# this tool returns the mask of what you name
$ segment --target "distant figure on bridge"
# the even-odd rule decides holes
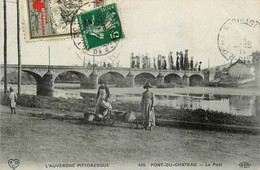
[[[99,86],[98,90],[96,98],[96,102],[95,113],[98,118],[102,118],[106,115],[108,110],[105,108],[103,106],[104,102],[105,104],[109,104],[109,101],[108,100],[110,96],[110,92],[108,87],[107,87],[105,82],[101,80],[100,83],[99,81],[100,87]]]
[[[111,63],[109,63],[108,62],[107,67],[112,68],[113,67]]]
[[[87,66],[89,67],[93,66],[92,65],[89,60]]]
[[[152,127],[155,126],[155,116],[153,107],[154,101],[153,93],[148,89],[152,87],[151,84],[148,82],[142,87],[147,90],[143,93],[141,103],[142,110],[143,124],[146,129],[149,130],[149,129],[152,130]]]
[[[201,66],[202,62],[199,62],[198,72],[199,71],[201,71]]]
[[[16,109],[17,95],[14,91],[12,87],[10,87],[10,96],[9,94],[10,104],[11,114],[16,114]]]

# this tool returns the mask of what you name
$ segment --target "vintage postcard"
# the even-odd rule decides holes
[[[0,4],[0,21],[1,75],[0,92],[0,170],[7,170],[149,170],[239,170],[245,169],[256,170],[260,169],[260,8],[260,0],[136,0],[2,0]]]
[[[25,36],[27,41],[46,40],[60,39],[71,35],[73,31],[72,30],[72,25],[76,22],[76,18],[79,13],[83,13],[83,11],[88,11],[92,10],[97,7],[105,5],[105,0],[100,1],[92,0],[93,1],[87,0],[74,0],[70,1],[64,0],[27,0],[22,2],[22,12],[24,21],[23,25],[25,30]],[[114,1],[107,0],[106,3]]]

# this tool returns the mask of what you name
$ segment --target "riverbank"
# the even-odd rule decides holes
[[[174,88],[153,88],[152,91],[155,95],[166,95],[183,94],[198,94],[219,95],[231,95],[250,96],[260,96],[260,90],[256,88],[231,88],[217,87],[219,88],[213,87],[176,87]],[[116,88],[110,87],[111,94],[115,94],[115,95],[119,94],[131,93],[138,94],[142,94],[143,92],[143,87],[141,86],[132,88]],[[74,87],[75,90],[78,86],[78,90],[82,92],[91,93],[95,94],[96,93],[96,89],[79,89],[79,85],[55,84],[55,88],[60,89],[64,89],[69,88],[72,92]]]
[[[238,88],[210,87],[176,87],[174,88],[152,88],[152,90],[154,94],[163,95],[186,94],[199,94],[218,95],[230,95],[251,96],[260,96],[260,89],[256,88]],[[96,89],[80,89],[80,84],[64,83],[54,83],[55,90],[62,89],[69,89],[69,92],[75,92],[79,93],[82,92],[87,93],[91,93],[95,94],[96,93]],[[143,90],[142,86],[135,86],[137,87],[130,88],[126,87],[122,88],[118,88],[110,87],[111,94],[116,94],[114,95],[129,93],[142,94]],[[36,85],[22,85],[22,93],[31,94],[35,94],[36,96]],[[15,91],[17,91],[17,84],[8,84],[8,88],[12,86]],[[0,90],[3,91],[4,87],[2,83],[0,86]]]
[[[260,125],[258,120],[253,116],[234,115],[226,113],[208,110],[198,109],[194,110],[188,109],[177,109],[172,107],[164,106],[155,106],[155,113],[157,119],[171,120],[187,122],[200,123],[205,123],[225,125],[250,126],[259,127]],[[48,97],[22,94],[20,98],[18,99],[17,104],[21,106],[29,107],[34,108],[40,108],[51,109],[59,111],[74,111],[83,113],[84,112],[93,112],[95,105],[94,100],[91,96],[87,97],[86,96],[84,100],[80,99],[68,98],[69,99],[62,98]],[[119,101],[112,101],[112,105],[114,110],[124,111],[126,112],[128,111],[141,112],[141,105],[129,102],[124,103]],[[1,104],[8,105],[8,101],[2,92],[1,95]]]

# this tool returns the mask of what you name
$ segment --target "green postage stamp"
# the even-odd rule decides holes
[[[78,15],[78,21],[83,39],[84,43],[86,49],[94,48],[108,43],[114,41],[124,38],[125,36],[123,32],[122,27],[119,16],[118,11],[117,5],[114,3],[90,11],[85,13],[81,14]]]

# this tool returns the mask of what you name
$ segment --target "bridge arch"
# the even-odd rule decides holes
[[[153,74],[146,72],[142,73],[139,74],[134,77],[134,81],[136,85],[141,85],[141,86],[145,84],[145,83],[149,81],[152,85],[156,85],[157,83],[156,78]]]
[[[69,83],[78,83],[80,84],[80,88],[83,88],[88,87],[89,81],[88,77],[84,74],[80,72],[76,71],[65,71],[63,72],[62,72],[58,74],[54,77],[54,83],[62,82]]]
[[[193,74],[195,75],[191,75],[189,78],[189,85],[192,86],[202,86],[204,82],[204,80],[202,76],[197,74]]]
[[[21,71],[25,72],[30,75],[34,77],[37,82],[41,80],[42,76],[34,72],[27,70],[23,70]]]
[[[26,70],[20,70],[22,71],[21,74],[22,79],[21,80],[21,84],[26,84],[26,85],[30,84],[30,85],[34,84],[38,84],[40,81],[42,77],[38,74],[34,72]],[[13,72],[8,72],[7,75],[7,82],[11,84],[18,84],[18,75],[17,71],[11,71]],[[1,79],[1,81],[4,81],[4,75]]]
[[[166,75],[164,79],[164,83],[173,84],[174,83],[178,84],[182,84],[183,83],[182,80],[181,76],[177,75],[179,74],[172,73],[167,75]]]
[[[103,74],[100,77],[99,75],[98,82],[102,80],[103,81],[105,81],[108,85],[112,86],[121,87],[125,87],[127,84],[126,78],[121,74],[117,72],[112,71],[108,71],[110,72],[107,72]]]

